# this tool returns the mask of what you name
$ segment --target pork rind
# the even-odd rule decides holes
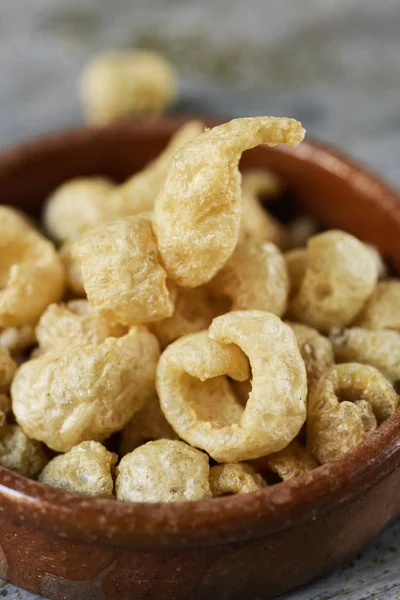
[[[289,282],[289,297],[292,298],[296,296],[304,279],[307,267],[307,250],[304,248],[296,248],[284,253]]]
[[[338,362],[355,362],[372,365],[384,374],[388,379],[394,383],[400,381],[400,332],[385,330],[378,330],[374,331],[356,327],[342,330],[332,330],[330,337],[332,342],[336,360]]]
[[[217,497],[239,493],[248,493],[259,490],[267,485],[262,476],[253,469],[249,464],[243,463],[229,463],[213,466],[210,470],[210,486],[213,497]]]
[[[41,235],[19,212],[4,206],[0,206],[0,327],[4,328],[18,326],[34,324],[48,304],[59,300],[63,293],[65,276],[62,263],[52,244]]]
[[[0,346],[0,393],[7,393],[10,389],[11,384],[16,371],[17,365],[12,359],[8,350],[2,346]]]
[[[56,353],[49,352],[38,358],[24,363],[18,370],[13,381],[11,392],[15,417],[28,436],[44,442],[51,448],[60,452],[65,452],[85,440],[103,441],[113,433],[122,429],[130,420],[135,412],[141,409],[154,394],[154,383],[156,367],[159,355],[159,346],[155,337],[142,327],[135,327],[124,337],[106,339],[101,345],[72,348]]]
[[[156,52],[140,50],[141,51],[112,51],[97,56],[89,62],[82,73],[81,82],[81,95],[86,119],[91,123],[105,123],[134,114],[161,114],[175,99],[177,92],[177,79],[175,71],[171,64],[162,56]]]
[[[237,119],[214,128],[204,133],[178,151],[173,160],[166,179],[157,198],[154,214],[154,225],[162,260],[170,277],[183,287],[197,287],[211,280],[232,254],[238,240],[242,209],[241,178],[238,168],[238,162],[243,151],[263,143],[273,146],[280,143],[295,146],[302,141],[305,132],[300,123],[291,119],[267,117]]]
[[[113,204],[109,201],[111,192],[115,186],[110,180],[102,177],[94,177],[90,178],[76,178],[62,184],[53,192],[46,202],[43,215],[43,220],[45,228],[52,238],[59,242],[64,242],[74,239],[86,231],[108,221],[118,218],[118,214]]]
[[[206,329],[210,324],[215,314],[215,304],[210,296],[209,292],[204,286],[199,288],[189,289],[180,288],[177,292],[176,302],[174,312],[172,316],[149,325],[150,330],[156,335],[162,348],[179,338],[190,333],[194,333]]]
[[[296,294],[289,306],[289,317],[293,320],[305,323],[323,332],[328,332],[335,327],[343,327],[352,322],[361,310],[375,288],[378,275],[377,264],[370,250],[361,242],[354,237],[342,231],[331,230],[315,236],[310,239],[307,246],[307,265],[304,277]]]
[[[294,335],[288,326],[273,314],[260,311],[240,311],[229,313],[213,320],[208,333],[204,332],[184,337],[167,347],[161,357],[157,371],[157,387],[162,410],[168,421],[179,436],[192,445],[206,450],[217,462],[236,462],[256,458],[282,449],[297,435],[305,420],[307,391],[306,372]],[[249,359],[252,370],[252,390],[244,408],[232,390],[225,376],[241,381],[247,380],[250,376],[246,355]]]
[[[0,465],[27,477],[35,479],[49,461],[43,447],[39,442],[29,438],[20,426],[16,425],[4,425],[0,431]]]
[[[94,311],[103,318],[112,322],[127,325],[152,322],[172,316],[175,302],[174,286],[168,285],[166,272],[161,263],[155,239],[152,230],[150,217],[146,213],[111,223],[90,231],[76,241],[73,247],[73,252],[79,262],[88,299]]]
[[[0,345],[8,350],[12,356],[18,356],[25,352],[26,350],[35,345],[36,341],[34,327],[30,325],[25,325],[18,327],[8,327],[2,330],[0,328]]]
[[[322,374],[331,368],[334,364],[334,355],[331,341],[327,338],[318,333],[318,331],[308,326],[299,323],[287,322],[295,335],[298,346],[306,368],[308,385],[309,389],[319,379]]]
[[[387,277],[388,275],[388,269],[386,264],[381,254],[377,249],[377,248],[372,245],[368,244],[366,244],[366,245],[370,251],[376,263],[378,274],[378,279],[383,279]]]
[[[64,454],[57,456],[50,461],[40,474],[39,481],[49,486],[59,488],[65,491],[90,496],[106,498],[114,498],[113,490],[114,484],[112,474],[113,467],[118,459],[116,454],[108,451],[102,444],[92,441],[85,441],[75,446]]]
[[[202,500],[212,497],[209,481],[210,468],[207,455],[189,446],[182,441],[164,440],[159,440],[145,444],[123,457],[117,467],[116,488],[116,496],[118,500],[138,502],[176,502]]]
[[[68,288],[72,295],[78,298],[85,298],[86,294],[83,282],[82,274],[78,259],[75,255],[73,250],[74,246],[73,242],[67,242],[62,245],[59,251],[65,268],[67,284]]]
[[[398,396],[389,382],[378,370],[371,366],[354,363],[346,363],[335,366],[323,375],[311,391],[308,399],[307,432],[308,447],[311,453],[322,463],[337,459],[360,442],[374,430],[374,416],[378,426],[391,415],[398,406]],[[367,402],[372,410],[368,411]]]
[[[318,465],[318,461],[311,455],[309,451],[296,440],[293,440],[288,446],[277,453],[272,454],[268,456],[267,461],[268,467],[280,477],[284,481],[288,480],[315,469]]]
[[[242,195],[243,209],[239,235],[240,239],[245,239],[249,237],[260,242],[272,242],[276,244],[280,247],[285,247],[288,242],[288,234],[284,227],[273,217],[265,210],[260,201],[261,197],[266,199],[277,196],[282,191],[282,184],[278,178],[270,172],[263,170],[245,171],[242,180]]]
[[[387,280],[378,283],[373,293],[365,305],[363,310],[357,319],[357,325],[363,328],[373,330],[388,329],[400,331],[400,280]]]
[[[159,439],[178,439],[177,435],[166,420],[164,414],[162,413],[158,396],[155,393],[152,398],[148,400],[142,409],[136,413],[123,430],[121,436],[120,448],[119,449],[122,456],[132,451],[145,443]]]
[[[98,345],[104,342],[108,337],[120,337],[128,332],[126,328],[120,325],[111,323],[93,313],[89,303],[85,300],[76,300],[63,304],[51,304],[43,314],[36,328],[36,337],[41,351],[59,351],[74,347],[90,345]]]
[[[209,284],[213,293],[228,296],[232,302],[232,310],[261,310],[271,312],[279,316],[285,312],[287,303],[289,284],[285,260],[275,244],[263,242],[250,238],[239,243],[231,257]]]

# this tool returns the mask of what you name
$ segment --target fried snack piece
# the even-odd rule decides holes
[[[68,181],[59,186],[50,196],[46,202],[43,214],[44,227],[51,237],[59,242],[65,242],[76,238],[86,231],[100,225],[104,222],[118,218],[118,214],[113,204],[109,201],[111,193],[115,185],[111,180],[101,177],[88,177],[86,178],[76,178]]]
[[[66,274],[67,285],[72,294],[78,298],[85,298],[86,294],[83,282],[82,274],[78,260],[73,251],[74,246],[72,242],[66,242],[61,246],[59,251],[63,262]]]
[[[0,431],[0,465],[27,477],[35,479],[49,461],[43,447],[39,442],[29,438],[20,426],[16,425],[4,425]]]
[[[366,244],[367,248],[370,250],[373,257],[376,263],[378,274],[378,278],[379,280],[384,279],[388,276],[388,269],[382,256],[375,246],[368,244]]]
[[[59,351],[74,347],[90,345],[98,345],[104,342],[108,337],[120,337],[127,333],[127,329],[121,325],[113,324],[94,314],[87,300],[76,300],[63,304],[51,304],[43,314],[36,328],[36,335],[41,351]]]
[[[280,477],[284,481],[298,476],[303,473],[308,472],[314,469],[318,466],[318,461],[311,455],[309,451],[296,440],[293,440],[287,447],[276,453],[272,454],[267,457],[267,461],[268,467]]]
[[[342,330],[333,330],[330,335],[331,340],[337,362],[355,362],[372,365],[384,374],[391,382],[395,383],[400,380],[400,332],[385,330],[371,330],[356,327]]]
[[[141,50],[129,51],[112,51],[94,57],[86,66],[81,77],[81,97],[86,118],[89,123],[107,123],[123,117],[138,114],[162,114],[175,99],[177,94],[177,76],[173,67],[166,59],[157,52]]]
[[[0,206],[0,327],[4,328],[18,326],[34,324],[48,304],[59,300],[63,293],[65,276],[62,263],[52,244],[47,240],[17,211],[5,206]]]
[[[286,247],[288,240],[288,234],[284,227],[273,217],[265,210],[260,201],[260,197],[265,198],[275,197],[282,191],[282,183],[277,177],[268,171],[264,170],[253,170],[244,172],[242,180],[242,197],[243,209],[240,227],[239,236],[240,241],[249,237],[260,242],[272,242],[276,244],[280,247]]]
[[[8,413],[11,411],[11,399],[8,395],[1,393],[0,394],[0,430],[7,421],[7,417]]]
[[[102,444],[92,441],[85,441],[75,446],[67,452],[52,459],[42,471],[39,477],[39,481],[49,486],[59,488],[65,491],[90,496],[106,498],[114,498],[113,490],[114,484],[112,474],[113,467],[118,459],[116,454],[108,451]]]
[[[17,365],[12,359],[8,350],[4,347],[0,345],[0,393],[8,393],[9,390],[16,371]]]
[[[288,314],[290,319],[308,324],[322,332],[328,332],[335,327],[344,327],[353,321],[372,293],[376,285],[378,274],[376,262],[370,250],[361,242],[354,237],[342,231],[331,230],[310,238],[307,247],[307,265],[305,274],[297,293],[290,304]]]
[[[268,117],[236,119],[207,131],[178,151],[173,160],[166,179],[157,198],[154,213],[154,227],[162,260],[169,276],[181,287],[197,287],[211,280],[223,266],[233,252],[238,240],[242,209],[241,179],[238,164],[242,152],[263,143],[273,146],[280,143],[295,146],[302,141],[305,132],[300,123],[291,119]]]
[[[399,398],[391,385],[381,373],[372,366],[355,363],[344,363],[333,367],[323,375],[310,392],[308,401],[307,428],[308,449],[322,463],[337,459],[364,439],[375,428],[371,422],[371,413],[366,410],[365,401],[369,404],[378,425],[393,414],[398,405]]]
[[[155,394],[145,405],[141,410],[136,413],[123,430],[121,436],[120,449],[120,455],[122,456],[132,451],[145,443],[159,439],[178,439],[178,437],[167,421],[162,413],[158,396]]]
[[[204,286],[199,288],[189,289],[182,288],[178,289],[177,294],[174,314],[170,317],[154,323],[149,324],[149,328],[157,337],[163,349],[172,342],[181,337],[190,333],[194,333],[206,329],[210,324],[215,315],[213,303],[208,291]]]
[[[307,388],[305,368],[293,332],[275,315],[261,311],[240,311],[229,313],[213,320],[209,331],[187,336],[176,341],[163,352],[157,370],[157,388],[162,409],[168,421],[179,436],[193,446],[205,449],[217,462],[236,462],[256,458],[282,449],[297,435],[305,420]],[[231,389],[225,375],[239,381],[246,381],[250,376],[246,355],[250,361],[252,372],[252,390],[244,408]]]
[[[36,344],[36,339],[34,329],[31,325],[24,325],[19,327],[8,327],[2,330],[0,328],[0,345],[8,350],[12,356],[17,356]]]
[[[289,285],[285,259],[275,244],[249,238],[239,243],[231,257],[209,284],[212,293],[228,296],[232,301],[232,310],[263,310],[281,316],[286,309]]]
[[[318,333],[318,331],[308,326],[299,323],[287,322],[295,335],[300,352],[304,362],[307,374],[308,388],[310,389],[313,384],[319,379],[322,374],[331,368],[334,364],[334,355],[331,341],[327,338]]]
[[[155,239],[152,230],[150,216],[146,213],[108,224],[88,232],[76,241],[73,247],[73,252],[79,262],[88,299],[93,309],[98,315],[111,322],[126,325],[152,322],[172,316],[175,302],[174,286],[168,284],[166,272],[161,263]]]
[[[400,280],[393,279],[379,282],[357,319],[356,324],[362,328],[374,330],[385,329],[390,329],[400,331]]]
[[[117,467],[116,488],[116,496],[118,500],[138,502],[176,502],[202,500],[212,497],[209,481],[210,468],[207,455],[193,448],[181,441],[163,439],[147,443],[124,456]]]
[[[210,486],[213,497],[217,497],[239,493],[248,493],[259,490],[267,485],[263,477],[252,468],[249,464],[243,463],[228,463],[213,466],[210,470]]]
[[[305,275],[307,267],[307,250],[304,248],[298,248],[285,252],[284,255],[289,281],[289,298],[295,297],[299,290]]]
[[[72,348],[56,353],[47,353],[34,360],[24,363],[18,370],[13,381],[11,392],[14,415],[27,435],[43,442],[56,451],[65,452],[85,440],[103,441],[113,433],[122,429],[132,417],[154,394],[154,383],[156,367],[159,355],[159,347],[156,338],[143,327],[135,327],[124,337],[106,339],[101,345]]]

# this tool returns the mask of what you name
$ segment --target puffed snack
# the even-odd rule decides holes
[[[248,493],[259,490],[267,485],[263,478],[253,467],[246,463],[228,463],[213,466],[210,470],[210,486],[213,497],[219,497],[225,495],[240,493]]]
[[[27,477],[32,478],[36,478],[48,462],[48,458],[42,444],[34,439],[30,439],[19,425],[4,424],[0,430],[0,465]]]
[[[373,330],[386,329],[400,331],[400,280],[391,279],[393,280],[380,281],[365,305],[356,322],[359,327]]]

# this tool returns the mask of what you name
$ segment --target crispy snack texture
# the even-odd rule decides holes
[[[271,454],[267,459],[268,467],[280,477],[284,481],[291,479],[314,469],[318,466],[318,461],[311,455],[309,451],[296,440],[293,440],[288,446],[277,453]]]
[[[210,486],[213,497],[217,497],[239,493],[248,493],[259,490],[267,485],[262,476],[253,469],[249,464],[243,463],[228,463],[213,466],[210,470]]]
[[[386,280],[378,283],[374,291],[368,300],[357,320],[357,325],[363,328],[374,330],[386,329],[400,331],[400,280]]]
[[[291,322],[287,322],[295,335],[300,352],[306,368],[308,385],[309,389],[319,379],[322,374],[331,368],[335,364],[334,355],[331,341],[316,330],[306,325]]]
[[[5,424],[0,431],[0,465],[27,477],[32,478],[36,478],[48,462],[48,458],[41,443],[28,437],[21,427],[17,425],[11,425]]]

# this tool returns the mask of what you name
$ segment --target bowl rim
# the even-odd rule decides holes
[[[263,536],[311,519],[340,505],[351,501],[394,471],[400,465],[400,409],[371,436],[338,460],[323,465],[294,479],[264,488],[260,491],[201,501],[177,503],[136,503],[122,502],[112,499],[90,498],[52,488],[0,467],[0,509],[13,519],[69,537],[101,540],[105,543],[121,545],[167,545],[185,546],[224,543]],[[347,185],[360,187],[371,203],[376,203],[378,196],[381,209],[400,222],[400,210],[399,195],[378,176],[341,152],[327,145],[307,138],[296,150],[280,145],[274,151],[284,153],[296,153],[302,161],[314,163],[343,179],[346,172]],[[148,135],[169,135],[180,125],[193,117],[142,119],[98,127],[83,127],[53,133],[20,143],[0,152],[0,171],[11,169],[19,162],[29,161],[30,156],[40,148],[40,152],[67,146],[89,136],[103,136],[108,132],[117,133],[127,129]],[[223,121],[220,119],[207,119],[200,117],[209,127]]]

